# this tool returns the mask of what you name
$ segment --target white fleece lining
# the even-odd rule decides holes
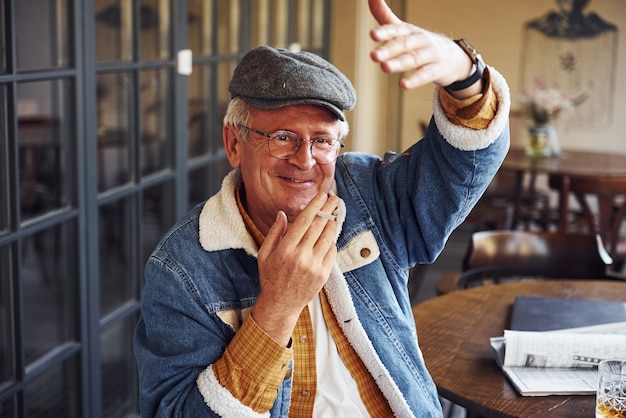
[[[350,241],[345,247],[338,252],[336,260],[340,270],[343,271],[351,271],[369,264],[376,260],[380,255],[380,251],[373,233],[368,230],[361,233]]]
[[[257,256],[257,249],[254,240],[247,231],[242,217],[238,209],[235,194],[236,186],[242,178],[239,170],[232,170],[223,180],[220,191],[206,202],[201,212],[199,220],[199,240],[203,248],[207,251],[218,251],[226,249],[244,249],[247,253]]]
[[[252,418],[269,417],[271,412],[263,413],[258,413],[249,407],[243,404],[236,398],[225,388],[221,385],[213,373],[212,366],[208,366],[205,370],[200,373],[196,381],[199,390],[203,397],[205,402],[215,413],[224,418],[237,418],[248,417]]]
[[[411,410],[402,393],[380,359],[358,318],[345,278],[336,264],[332,269],[329,279],[324,287],[331,308],[349,342],[357,353],[372,376],[383,394],[387,399],[395,417],[413,417]]]
[[[438,89],[435,89],[433,100],[433,113],[436,124],[440,132],[449,144],[459,149],[466,151],[471,151],[485,148],[495,141],[502,132],[508,122],[510,111],[510,94],[508,86],[505,79],[498,71],[489,66],[489,71],[491,78],[492,89],[497,98],[498,104],[497,112],[494,118],[485,130],[477,130],[453,124],[447,117],[443,109],[439,98]]]

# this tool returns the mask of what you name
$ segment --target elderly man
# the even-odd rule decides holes
[[[244,55],[229,85],[232,98],[224,120],[223,139],[227,157],[235,169],[224,179],[221,190],[170,230],[148,260],[142,310],[135,341],[140,379],[142,416],[292,417],[441,416],[436,389],[420,354],[407,289],[408,269],[417,263],[431,263],[487,186],[508,149],[508,91],[504,79],[492,68],[486,68],[467,42],[456,42],[400,21],[382,0],[370,0],[370,9],[380,24],[370,35],[381,44],[371,54],[386,72],[415,71],[401,82],[405,89],[431,82],[435,83],[434,116],[425,137],[391,162],[360,153],[341,153],[342,140],[348,132],[344,111],[354,107],[356,96],[350,81],[332,65],[313,54],[261,47]]]

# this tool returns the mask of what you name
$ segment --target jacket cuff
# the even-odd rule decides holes
[[[223,406],[214,404],[226,401],[225,397],[216,398],[213,380],[235,400],[243,406],[259,413],[270,410],[275,401],[278,391],[288,372],[289,366],[293,357],[293,351],[278,344],[262,330],[250,315],[244,322],[227,347],[222,357],[211,366],[203,371],[197,379],[198,387],[207,404],[212,409]]]
[[[472,121],[472,114],[480,115],[481,104],[488,107],[487,98],[474,99],[474,103],[465,108],[461,108],[451,117],[457,119],[461,124],[454,123],[444,108],[439,89],[435,89],[433,101],[433,113],[435,121],[439,130],[448,143],[456,148],[466,151],[476,150],[486,148],[497,139],[508,124],[511,103],[509,89],[505,79],[499,72],[492,67],[488,67],[490,82],[485,91],[489,94],[495,94],[497,105],[495,115],[484,129],[475,129],[471,123],[463,123],[470,126],[464,126],[461,120],[467,117]],[[479,111],[472,107],[478,105]]]
[[[236,398],[224,387],[220,384],[213,372],[212,365],[203,370],[199,375],[196,381],[199,390],[207,406],[218,415],[224,418],[253,418],[270,417],[269,411],[264,413],[258,413],[251,408],[243,404]]]

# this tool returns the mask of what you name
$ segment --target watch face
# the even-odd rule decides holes
[[[454,40],[470,58],[473,64],[473,70],[468,78],[453,83],[445,87],[448,91],[456,91],[464,89],[472,85],[480,79],[483,75],[485,65],[480,55],[467,39],[462,39]]]
[[[456,41],[456,42],[472,60],[475,64],[477,62],[480,56],[480,55],[476,50],[469,42],[467,39],[463,38]]]

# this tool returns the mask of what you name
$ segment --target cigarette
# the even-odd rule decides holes
[[[336,221],[337,219],[337,217],[333,215],[322,211],[319,211],[315,214],[318,216],[332,221]]]
[[[322,211],[318,211],[316,214],[317,216],[333,221],[337,221],[337,216]],[[302,210],[307,206],[305,205],[301,205],[300,208]]]

